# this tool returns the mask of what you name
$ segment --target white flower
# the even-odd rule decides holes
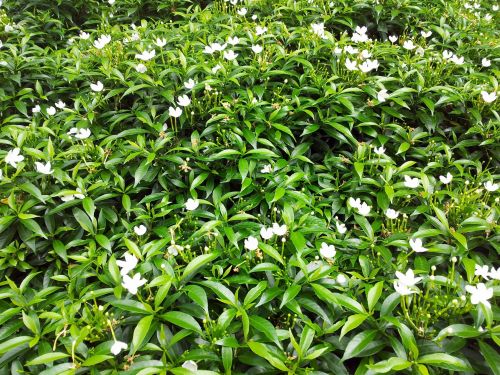
[[[112,5],[114,4],[116,0],[108,0],[108,2],[111,6]]]
[[[169,116],[177,118],[181,116],[182,114],[182,109],[179,107],[174,108],[170,106],[169,109]]]
[[[190,198],[186,201],[185,206],[186,210],[191,211],[197,209],[199,205],[199,201],[198,199],[194,199]]]
[[[34,108],[33,106],[32,113],[38,113],[42,110],[41,109],[40,105],[37,104],[37,106],[36,104]]]
[[[488,276],[495,280],[500,280],[500,267],[499,267],[495,270],[494,266],[493,268],[492,266]]]
[[[477,264],[475,266],[475,276],[479,276],[485,278],[483,279],[489,280],[489,269],[488,265],[481,266]]]
[[[349,45],[344,47],[344,51],[350,54],[357,54],[359,50],[358,49],[353,47]]]
[[[361,52],[361,58],[363,59],[367,59],[371,57],[373,55],[366,49]]]
[[[190,98],[186,95],[183,95],[178,97],[178,103],[179,105],[184,107],[188,106],[191,102]]]
[[[95,48],[100,49],[104,48],[107,44],[111,42],[111,36],[107,35],[101,35],[96,41],[95,40],[93,44]]]
[[[61,200],[65,202],[74,200],[75,198],[79,199],[83,199],[86,197],[82,194],[81,194],[82,192],[80,188],[76,188],[76,191],[80,192],[76,194],[72,194],[61,196]]]
[[[328,259],[332,259],[335,257],[336,253],[335,246],[333,245],[328,245],[327,243],[323,242],[319,251],[321,256]]]
[[[56,108],[52,106],[51,106],[47,108],[46,111],[49,116],[52,116],[56,114]]]
[[[397,41],[398,37],[399,36],[393,35],[389,36],[388,39],[389,39],[391,43],[395,43]]]
[[[484,57],[481,61],[482,66],[485,67],[490,67],[491,65],[491,61],[489,59],[485,58]]]
[[[267,32],[267,27],[265,27],[257,26],[256,29],[256,35],[258,36],[263,34]]]
[[[346,276],[343,274],[338,274],[336,278],[336,282],[341,285],[344,286],[346,286],[348,284],[348,280]]]
[[[24,156],[20,155],[20,148],[14,148],[8,152],[5,158],[5,162],[15,168],[17,168],[17,163],[21,162],[24,160]]]
[[[497,98],[497,96],[495,92],[489,93],[485,91],[481,91],[481,94],[483,99],[486,103],[490,103],[496,100]]]
[[[346,58],[346,60],[345,65],[348,70],[352,71],[357,70],[357,66],[356,68],[357,63],[356,60],[351,61],[349,58]]]
[[[229,51],[224,51],[224,52],[223,56],[226,60],[231,61],[237,58],[238,54],[234,53],[234,51],[232,50],[227,50]]]
[[[245,16],[247,13],[247,8],[242,8],[238,10],[237,13],[237,14],[241,16]]]
[[[137,72],[141,73],[145,73],[147,71],[147,67],[143,64],[141,63],[139,64],[135,67],[135,68]]]
[[[412,288],[406,285],[401,283],[398,281],[394,280],[394,288],[397,293],[403,296],[407,295],[411,295],[413,293],[418,293],[418,290]]]
[[[214,74],[218,73],[216,72],[218,71],[223,67],[219,64],[216,65],[216,66],[212,68],[212,73]]]
[[[278,236],[284,236],[287,232],[287,228],[286,224],[284,224],[281,226],[277,223],[273,223],[272,229],[274,233]]]
[[[432,31],[426,31],[426,32],[422,30],[421,33],[422,37],[427,38],[431,36],[432,35]]]
[[[234,46],[237,45],[240,41],[238,37],[236,36],[234,37],[229,37],[227,41],[227,43],[228,43]]]
[[[269,164],[266,165],[262,168],[260,172],[263,173],[271,173],[272,171],[272,166]]]
[[[462,56],[463,57],[458,57],[458,56],[454,54],[451,58],[450,60],[456,64],[459,65],[463,65],[464,63],[464,57]]]
[[[114,341],[114,343],[111,347],[111,353],[115,355],[118,355],[122,350],[126,350],[128,347],[129,346],[125,343],[120,341]]]
[[[90,84],[90,87],[92,91],[97,92],[101,92],[104,88],[104,87],[101,81],[97,81],[95,84],[93,83]]]
[[[166,39],[164,38],[157,38],[155,42],[155,45],[160,48],[164,47],[167,43]]]
[[[383,146],[379,146],[381,147],[374,147],[374,153],[380,156],[384,154],[386,150]]]
[[[221,52],[226,48],[227,44],[227,43],[222,44],[222,45],[219,43],[212,43],[208,46],[205,46],[204,53],[212,54],[215,52]]]
[[[146,284],[147,280],[145,279],[141,279],[141,275],[140,273],[136,273],[131,279],[127,274],[123,276],[122,286],[128,290],[131,294],[137,294],[138,288]]]
[[[371,208],[371,206],[368,206],[366,202],[362,202],[358,208],[358,213],[362,215],[363,216],[368,216],[370,212]]]
[[[454,55],[451,51],[445,50],[442,52],[443,58],[443,59],[447,60],[452,58]]]
[[[393,209],[389,208],[388,208],[385,213],[386,216],[390,219],[395,219],[399,216],[399,212]]]
[[[412,50],[416,47],[413,42],[412,40],[405,40],[403,44],[403,48],[407,49],[408,50]]]
[[[168,247],[168,253],[171,255],[176,256],[180,253],[178,252],[181,251],[185,248],[183,246],[175,244],[173,244]]]
[[[361,204],[361,202],[360,198],[353,199],[355,198],[351,197],[348,200],[349,205],[353,208],[359,208]]]
[[[314,22],[311,26],[315,34],[323,39],[326,39],[324,27],[324,23],[320,23],[316,24]]]
[[[444,184],[448,184],[452,181],[453,177],[449,171],[446,176],[444,176],[440,175],[439,177],[440,181]]]
[[[55,103],[55,106],[60,109],[64,109],[66,106],[66,104],[61,100],[59,100],[59,101]]]
[[[253,237],[254,236],[249,236],[248,238],[244,240],[244,247],[249,250],[252,251],[256,250],[258,247],[258,242],[257,238]]]
[[[407,274],[404,274],[398,271],[396,272],[396,276],[401,284],[405,285],[409,287],[415,286],[418,282],[422,280],[422,277],[415,277],[412,269],[408,269],[406,273]]]
[[[372,60],[368,59],[358,66],[361,71],[366,73],[372,70],[374,70],[378,69],[379,65],[378,60]]]
[[[263,51],[263,47],[259,45],[253,45],[251,48],[254,53],[258,54],[262,52]]]
[[[409,188],[417,188],[420,184],[420,180],[417,178],[411,178],[410,176],[406,175],[404,177],[405,180],[403,185]]]
[[[342,51],[343,50],[339,47],[335,47],[333,51],[334,54],[337,55],[341,55]]]
[[[494,11],[498,11],[500,7],[498,6],[500,5],[496,5],[496,4],[492,6],[492,10]]]
[[[155,50],[154,49],[150,51],[145,51],[140,54],[136,54],[134,57],[143,61],[148,61],[154,58],[156,54]]]
[[[85,139],[89,138],[91,134],[91,130],[88,128],[80,128],[82,129],[78,129],[77,133],[73,136],[78,139]]]
[[[493,181],[488,181],[484,183],[484,186],[487,191],[492,192],[496,191],[499,187],[500,186],[496,183],[491,182]]]
[[[197,362],[195,362],[191,360],[187,360],[189,361],[185,361],[182,365],[182,367],[189,370],[194,372],[198,371],[198,367],[196,363]]]
[[[89,39],[90,35],[89,33],[82,31],[80,31],[79,37],[81,38],[79,39],[85,40]]]
[[[347,228],[345,224],[343,223],[338,222],[340,221],[336,221],[336,228],[339,233],[340,234],[344,234],[347,230]]]
[[[274,233],[273,229],[271,228],[262,227],[260,231],[260,236],[265,240],[267,240],[273,237]]]
[[[487,307],[491,306],[488,300],[493,297],[493,288],[487,288],[484,283],[478,283],[477,286],[467,285],[465,288],[467,292],[471,293],[471,303],[476,304],[481,303]]]
[[[492,15],[488,13],[489,14],[487,14],[484,16],[484,20],[487,22],[491,21],[492,17]]]
[[[116,263],[121,269],[119,273],[123,276],[127,274],[131,271],[136,267],[138,263],[138,259],[132,254],[130,254],[127,252],[124,254],[125,260],[117,260]]]
[[[409,240],[409,244],[413,251],[417,252],[418,253],[422,252],[426,252],[428,249],[423,246],[423,243],[421,239],[419,238],[415,238],[417,239],[411,239]]]
[[[49,161],[45,164],[44,164],[40,162],[35,162],[36,168],[38,172],[44,174],[49,175],[53,173],[54,172],[51,168],[51,162]]]
[[[147,231],[147,229],[145,225],[134,226],[134,232],[139,236],[140,236],[144,235]]]
[[[196,82],[192,79],[187,80],[189,81],[184,82],[184,87],[189,90],[189,89],[193,89],[196,84]]]

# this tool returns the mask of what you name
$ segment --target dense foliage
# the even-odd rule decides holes
[[[458,0],[277,0],[273,1],[79,0],[3,0],[0,15],[0,374],[337,374],[500,374],[500,296],[499,189],[500,127],[498,85],[500,54],[499,7],[493,1],[465,2]]]

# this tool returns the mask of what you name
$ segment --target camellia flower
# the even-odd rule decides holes
[[[421,252],[426,252],[428,249],[423,246],[423,243],[421,239],[419,238],[415,238],[417,239],[411,239],[409,240],[409,244],[413,251],[420,253]]]
[[[258,54],[262,52],[263,51],[263,47],[259,45],[253,45],[251,48],[254,53]]]
[[[90,84],[90,87],[92,91],[97,92],[101,92],[104,88],[104,87],[101,81],[97,81],[95,84],[93,83]]]
[[[399,212],[393,209],[389,208],[388,208],[385,213],[388,218],[391,219],[395,219],[399,216]]]
[[[281,226],[277,223],[273,223],[272,229],[275,235],[276,234],[278,236],[284,236],[287,232],[287,228],[286,224],[281,225]]]
[[[139,236],[140,236],[144,235],[147,231],[147,229],[145,225],[134,226],[134,232]]]
[[[484,186],[487,191],[492,192],[496,191],[499,187],[500,186],[496,183],[491,182],[493,181],[488,181],[484,183]]]
[[[100,49],[104,48],[107,44],[111,42],[111,36],[107,35],[101,35],[96,41],[95,40],[93,44],[95,48]]]
[[[332,259],[335,257],[336,253],[335,246],[333,245],[328,245],[327,243],[323,242],[319,251],[321,256],[328,259]]]
[[[24,156],[20,154],[20,148],[14,148],[8,152],[5,158],[5,162],[15,168],[17,168],[17,163],[21,162],[24,160]]]
[[[199,201],[198,199],[194,199],[190,198],[186,201],[185,206],[186,210],[191,211],[197,209],[199,205]]]
[[[263,173],[271,173],[272,171],[272,166],[269,164],[266,165],[262,168],[260,172]]]
[[[490,103],[496,100],[497,98],[497,96],[495,92],[489,93],[485,91],[481,91],[481,94],[483,99],[486,103]]]
[[[413,42],[412,40],[405,40],[403,44],[403,48],[407,49],[408,50],[412,50],[416,47]]]
[[[182,114],[182,109],[180,107],[172,108],[174,107],[169,107],[169,115],[172,117],[177,118],[181,116]]]
[[[89,39],[90,35],[89,33],[82,31],[80,31],[79,37],[81,38],[79,39],[85,40]]]
[[[189,370],[194,372],[198,371],[198,367],[196,363],[197,362],[195,362],[191,360],[187,360],[189,361],[185,361],[182,365],[182,367]]]
[[[189,79],[188,81],[184,82],[184,87],[187,89],[193,89],[196,83],[193,79]]]
[[[273,237],[274,233],[273,229],[271,228],[262,227],[260,231],[260,236],[265,240],[267,240]]]
[[[252,251],[256,250],[258,247],[258,242],[257,238],[253,237],[254,236],[249,236],[248,238],[244,240],[244,247],[249,250]]]
[[[178,97],[178,103],[179,105],[184,107],[188,106],[191,102],[190,98],[186,95],[183,95]]]
[[[141,63],[139,64],[135,67],[135,68],[137,72],[141,73],[145,73],[147,71],[147,67],[143,64]]]
[[[398,37],[399,36],[393,35],[389,36],[388,38],[391,43],[395,43],[397,41]]]
[[[352,61],[348,58],[346,58],[345,65],[348,70],[353,71],[357,70],[357,64],[356,60],[352,60]]]
[[[385,102],[389,95],[386,89],[381,89],[377,94],[377,98],[379,102]]]
[[[491,61],[489,59],[485,58],[484,57],[481,61],[482,66],[485,67],[490,67],[491,65]]]
[[[144,61],[148,61],[154,58],[156,54],[155,50],[154,49],[150,51],[145,51],[140,54],[136,54],[135,57],[136,58]]]
[[[128,290],[131,294],[137,294],[138,288],[142,286],[147,283],[147,279],[142,279],[140,273],[136,273],[132,278],[127,275],[123,276],[122,286]]]
[[[417,178],[411,178],[410,176],[406,175],[404,176],[405,182],[404,180],[404,185],[409,188],[417,188],[420,184],[420,180]]]
[[[257,26],[256,29],[256,35],[258,36],[262,35],[268,31],[267,27],[265,27]]]
[[[471,304],[477,304],[481,303],[487,307],[490,307],[491,305],[488,300],[493,297],[493,288],[487,288],[484,283],[478,283],[477,286],[467,285],[465,288],[467,292],[471,293]]]
[[[51,168],[51,162],[49,161],[45,164],[44,164],[40,162],[35,162],[36,168],[38,172],[44,174],[49,175],[53,173],[54,172]]]
[[[384,154],[386,150],[383,146],[379,146],[381,147],[374,147],[374,153],[380,156]]]
[[[440,181],[444,184],[448,184],[452,181],[453,177],[451,174],[451,173],[448,172],[446,176],[444,176],[440,175],[439,177]]]
[[[120,341],[114,341],[114,343],[111,347],[111,353],[115,355],[118,355],[122,350],[126,350],[128,347],[129,346],[125,343]]]
[[[155,42],[155,45],[159,47],[160,48],[164,47],[167,43],[166,39],[164,38],[160,39],[162,38],[157,38]]]
[[[122,276],[127,275],[130,271],[134,270],[138,263],[138,259],[134,255],[127,252],[124,254],[125,260],[118,260],[116,261],[117,265],[121,268],[120,273]]]
[[[231,61],[237,58],[238,54],[234,53],[234,51],[232,50],[227,50],[229,51],[224,51],[224,52],[223,56],[226,60]]]
[[[489,280],[489,269],[488,265],[485,265],[481,266],[478,264],[476,264],[475,267],[475,276],[479,276],[485,278],[483,279]]]
[[[56,114],[56,108],[52,106],[48,107],[46,111],[49,116],[52,116]]]
[[[345,224],[338,221],[336,221],[336,228],[339,233],[340,234],[344,234],[347,230],[347,228]]]

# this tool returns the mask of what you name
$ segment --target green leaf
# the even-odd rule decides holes
[[[324,301],[331,304],[337,304],[342,306],[356,313],[362,314],[365,313],[363,306],[360,303],[345,295],[331,292],[324,287],[318,284],[311,284],[317,296]]]
[[[281,309],[285,305],[290,301],[291,301],[297,296],[301,289],[300,285],[295,284],[287,288],[283,296],[282,302],[279,308]]]
[[[17,347],[19,347],[29,342],[34,338],[30,336],[19,336],[0,343],[0,354],[3,354]]]
[[[461,359],[450,355],[446,353],[434,353],[419,357],[417,361],[418,363],[423,364],[430,365],[441,368],[454,371],[472,371],[472,369],[468,363]]]
[[[94,355],[86,359],[82,364],[82,366],[87,367],[93,366],[97,364],[101,363],[107,360],[114,358],[114,356],[110,355],[96,354],[98,355]]]
[[[185,313],[178,311],[171,311],[161,315],[161,317],[165,320],[182,328],[188,329],[196,332],[202,335],[202,329],[198,322],[191,316]]]
[[[105,235],[101,234],[97,234],[95,237],[95,238],[99,245],[109,251],[112,251],[111,244],[111,243],[107,237]]]
[[[148,173],[149,165],[148,160],[146,159],[145,158],[137,168],[134,174],[134,187],[138,185],[146,175]]]
[[[110,302],[111,305],[116,307],[122,310],[140,314],[146,314],[148,315],[153,313],[153,311],[150,305],[140,302],[132,300],[115,300]]]
[[[154,317],[153,315],[149,315],[142,318],[139,322],[134,330],[132,341],[132,350],[131,355],[135,354],[139,350],[143,344],[143,342],[147,335]]]
[[[20,189],[28,193],[43,203],[45,203],[45,199],[38,187],[37,187],[33,184],[29,182],[25,182],[19,186]]]
[[[184,288],[187,292],[188,296],[197,304],[201,307],[202,307],[206,314],[208,315],[209,312],[208,307],[208,299],[205,290],[201,287],[197,285],[189,285]]]
[[[479,347],[480,347],[480,351],[483,356],[488,364],[494,375],[500,375],[500,355],[498,351],[498,347],[496,350],[489,345],[483,341],[478,341]]]
[[[277,250],[272,247],[272,246],[262,242],[263,243],[259,243],[259,248],[267,255],[284,265],[285,264],[283,259]]]
[[[256,286],[249,290],[245,297],[243,304],[244,308],[248,308],[251,303],[261,295],[263,291],[267,288],[267,281],[260,281]]]
[[[93,224],[87,214],[79,208],[75,207],[73,210],[73,215],[74,217],[83,229],[88,232],[93,234],[94,232]]]
[[[368,318],[368,314],[356,314],[349,316],[349,317],[346,322],[342,328],[339,339],[342,339],[347,333],[356,328],[360,325]]]
[[[261,357],[265,359],[274,367],[286,373],[290,373],[288,367],[279,359],[273,356],[264,344],[256,342],[250,341],[248,343],[249,348],[256,354]]]
[[[60,352],[50,352],[52,353],[48,353],[41,355],[26,363],[28,366],[32,366],[44,364],[51,363],[60,359],[69,357],[69,354],[64,353]]]
[[[400,371],[405,369],[411,366],[412,364],[411,362],[402,358],[392,357],[387,360],[384,360],[372,365],[366,365],[367,368],[375,373],[386,373],[390,371]]]
[[[380,297],[382,293],[383,287],[383,281],[380,281],[372,287],[370,289],[367,294],[368,308],[369,311],[373,311],[374,308]]]
[[[254,315],[250,315],[249,318],[250,323],[250,327],[251,327],[264,334],[267,338],[275,343],[278,347],[282,347],[277,334],[275,327],[267,320],[259,316]]]
[[[24,227],[33,233],[43,238],[47,239],[46,235],[45,234],[40,226],[35,220],[31,219],[24,219],[20,220],[20,222]]]
[[[185,267],[184,271],[180,280],[185,281],[189,277],[193,276],[199,269],[219,257],[220,253],[216,252],[211,252],[213,253],[200,255],[195,258]]]
[[[359,354],[372,342],[379,333],[378,330],[371,330],[363,331],[353,337],[346,346],[342,360],[343,361],[356,357]]]

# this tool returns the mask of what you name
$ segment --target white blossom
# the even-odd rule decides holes
[[[51,162],[49,161],[44,164],[40,162],[35,162],[36,168],[38,172],[44,174],[49,175],[53,173],[54,172],[51,168]]]
[[[328,243],[322,242],[321,247],[319,251],[321,256],[328,259],[332,259],[335,257],[336,253],[335,247],[334,245],[330,245],[326,244]]]
[[[278,236],[284,236],[287,232],[287,228],[286,224],[281,225],[281,226],[277,223],[273,223],[272,228],[273,232]]]
[[[484,183],[484,186],[487,191],[492,192],[496,191],[499,187],[500,186],[496,183],[491,182],[493,181],[488,181]]]
[[[198,199],[194,199],[190,198],[186,201],[185,206],[186,210],[191,211],[197,209],[199,205],[199,201]]]
[[[497,98],[496,92],[489,93],[485,91],[481,91],[482,99],[483,97],[484,102],[489,103],[490,103],[496,100]]]
[[[422,252],[426,252],[428,249],[423,246],[423,243],[421,239],[419,238],[415,238],[417,239],[411,239],[409,240],[409,244],[413,251],[417,252],[418,253]]]
[[[386,216],[390,219],[395,219],[399,216],[399,212],[393,209],[389,208],[388,208],[385,213]]]
[[[142,225],[136,226],[134,227],[134,231],[136,234],[136,235],[140,236],[144,235],[147,231],[147,230],[146,226],[141,224]]]
[[[122,286],[125,288],[132,294],[137,294],[138,290],[138,288],[142,286],[147,283],[147,279],[142,279],[140,273],[136,273],[132,278],[127,275],[123,275]]]
[[[273,229],[270,227],[271,228],[262,227],[260,231],[260,236],[265,240],[271,239],[273,237],[274,233]]]
[[[116,263],[121,269],[119,273],[123,276],[127,274],[131,271],[134,270],[138,263],[138,260],[135,255],[134,255],[127,252],[124,254],[125,260],[117,260]]]
[[[249,236],[248,238],[244,240],[244,247],[250,251],[253,251],[257,249],[258,247],[258,242],[257,238],[253,237],[254,236]]]
[[[102,35],[96,40],[95,40],[93,44],[95,48],[99,49],[103,49],[105,46],[111,42],[111,36],[109,35]]]
[[[114,342],[110,349],[112,354],[117,355],[123,350],[125,350],[129,347],[128,346],[126,343],[119,341],[114,341]]]
[[[404,180],[404,185],[409,188],[417,188],[420,184],[420,180],[417,178],[411,178],[410,176],[406,175],[404,176],[405,182]]]
[[[446,176],[440,175],[439,177],[440,181],[444,184],[448,184],[452,181],[453,177],[449,171]]]
[[[482,303],[485,307],[490,307],[491,305],[488,300],[493,297],[493,288],[487,288],[484,283],[478,283],[477,286],[467,285],[465,288],[467,292],[471,293],[471,304],[477,304]]]
[[[101,92],[104,88],[104,87],[101,81],[97,81],[95,84],[93,83],[90,84],[90,87],[92,91],[97,92]]]
[[[5,158],[5,162],[15,168],[17,168],[17,163],[21,162],[24,160],[24,156],[20,154],[20,148],[14,148],[8,152]]]
[[[178,103],[179,105],[184,107],[188,106],[191,102],[190,98],[186,95],[183,95],[178,97]]]
[[[182,109],[179,107],[174,108],[170,106],[169,109],[169,116],[176,118],[180,117],[182,114]]]

